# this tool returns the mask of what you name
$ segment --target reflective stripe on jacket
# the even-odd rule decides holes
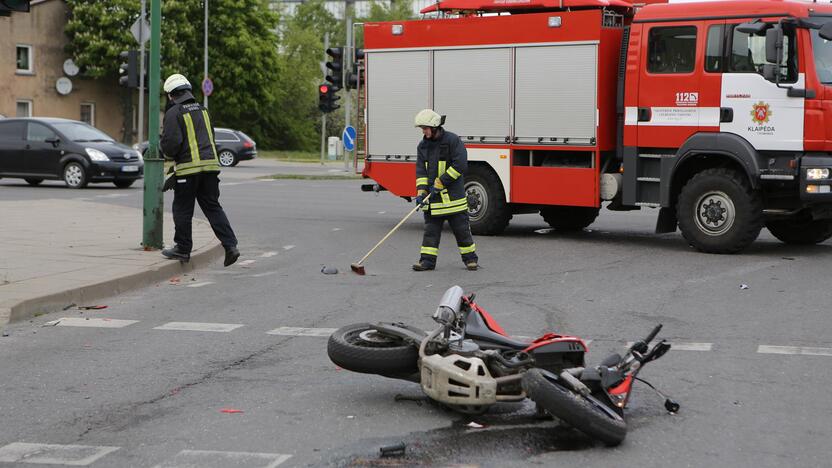
[[[181,104],[175,104],[167,110],[164,117],[163,132],[160,143],[165,158],[175,160],[175,175],[180,176],[192,175],[201,172],[219,172],[220,168],[217,155],[213,131],[208,111],[199,104],[193,101],[188,101]]]
[[[467,152],[464,145],[458,136],[454,133],[443,130],[436,140],[422,139],[417,148],[416,181],[417,190],[425,190],[434,185],[435,179],[439,178],[445,188],[432,197],[429,206],[423,209],[436,216],[457,213],[468,209],[467,198],[464,187],[464,179],[463,174],[467,168]]]

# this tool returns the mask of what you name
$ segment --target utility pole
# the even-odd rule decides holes
[[[161,0],[151,0],[151,10],[150,66],[149,75],[149,138],[148,155],[145,159],[143,221],[143,245],[145,250],[155,250],[163,247],[163,210],[162,185],[164,166],[159,150],[160,72]]]
[[[138,116],[138,143],[142,143],[144,140],[144,107],[145,85],[145,75],[146,71],[145,54],[145,36],[143,38],[144,28],[140,26],[139,31],[140,55],[140,70],[139,93]],[[146,15],[146,0],[141,0],[141,8],[140,21],[143,25]]]
[[[204,0],[204,71],[203,80],[208,79],[208,8],[209,0]],[[208,106],[208,97],[203,90],[204,101],[203,106],[207,108]]]
[[[322,112],[321,131],[321,145],[320,162],[323,167],[324,161],[326,146],[326,120],[327,113]],[[329,32],[325,32],[324,43],[324,60],[322,64],[326,62],[328,56],[326,52],[329,47]],[[326,68],[322,66],[323,81],[326,81]]]
[[[354,52],[352,45],[351,6],[355,0],[345,0],[345,15],[346,43],[344,47],[343,74],[343,81],[346,85],[352,66],[352,60]],[[348,86],[345,86],[345,128],[350,125],[351,101],[351,91]],[[344,149],[344,171],[348,173],[349,167],[350,151]]]

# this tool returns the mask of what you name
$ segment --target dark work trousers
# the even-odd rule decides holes
[[[191,175],[177,177],[172,208],[175,227],[174,241],[181,251],[189,253],[193,248],[192,231],[192,220],[194,212],[194,202],[196,201],[209,221],[214,233],[226,249],[237,246],[237,240],[225,213],[219,202],[219,180],[217,172],[204,172]]]
[[[425,224],[423,241],[421,251],[420,262],[435,266],[444,222],[447,220],[455,236],[462,260],[466,264],[473,261],[479,261],[475,249],[476,247],[471,233],[468,214],[466,210],[461,212],[442,216],[433,216],[426,212],[424,215]]]

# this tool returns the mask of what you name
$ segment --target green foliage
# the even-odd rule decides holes
[[[328,11],[324,0],[311,0],[297,4],[293,15],[283,14],[269,9],[268,0],[210,0],[209,7],[209,74],[215,85],[214,94],[208,99],[214,125],[243,130],[256,140],[260,149],[276,148],[315,151],[320,143],[320,114],[317,108],[317,86],[323,79],[320,64],[324,57],[323,38],[325,33],[330,33],[330,46],[344,45],[345,23]],[[67,49],[86,77],[110,80],[117,80],[120,51],[139,48],[128,29],[138,16],[140,6],[138,0],[66,0],[70,12],[65,32],[70,40]],[[162,79],[172,73],[183,73],[194,85],[195,96],[201,102],[200,86],[203,68],[203,0],[162,1]],[[410,2],[400,0],[387,3],[373,2],[368,18],[356,18],[356,22],[398,20],[411,18]],[[328,135],[340,134],[344,117],[341,109],[328,116]],[[356,42],[361,46],[360,34]]]

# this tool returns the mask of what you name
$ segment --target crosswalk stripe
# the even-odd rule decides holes
[[[271,335],[294,336],[328,337],[330,335],[337,329],[333,328],[313,328],[291,327],[280,327],[266,333]]]
[[[207,323],[193,322],[170,322],[152,329],[159,330],[190,331],[224,332],[229,332],[245,325],[239,324]]]
[[[65,317],[57,320],[45,323],[44,326],[88,327],[109,328],[122,328],[137,323],[137,320],[127,320],[103,318]]]
[[[760,345],[757,351],[758,353],[769,354],[809,355],[818,356],[832,356],[832,348],[812,347],[782,346]]]
[[[87,466],[106,455],[119,449],[119,447],[105,446],[65,445],[14,442],[0,448],[0,462],[7,463],[44,464],[74,466]]]
[[[197,467],[204,468],[233,466],[240,468],[274,468],[280,465],[292,457],[292,455],[286,454],[264,453],[233,452],[196,450],[182,450],[172,459],[155,466],[154,468],[180,468]]]
[[[214,282],[210,281],[206,281],[204,282],[199,282],[186,285],[186,287],[193,288],[197,288],[205,286],[212,284],[216,284]]]

